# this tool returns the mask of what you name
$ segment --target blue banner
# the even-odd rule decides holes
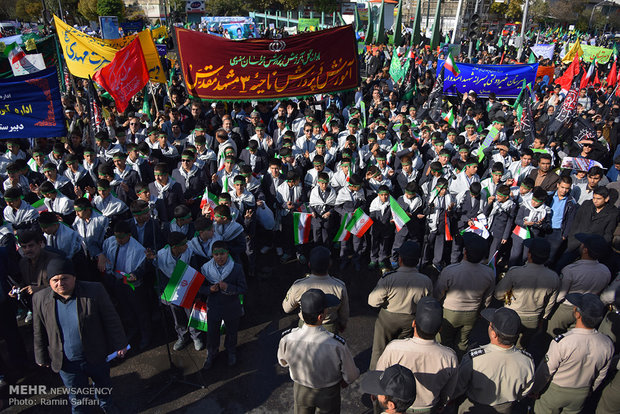
[[[498,98],[517,98],[520,93],[523,79],[528,83],[534,84],[538,67],[538,63],[534,64],[510,65],[477,65],[457,62],[458,69],[461,71],[457,78],[449,71],[445,70],[444,87],[444,95],[453,96],[457,95],[457,90],[462,94],[473,90],[480,97],[486,98],[493,91]],[[439,59],[436,72],[438,76],[444,61]]]
[[[60,137],[66,136],[66,125],[60,95],[59,85],[55,67],[51,67],[42,71],[28,75],[4,79],[0,79],[0,139],[17,138]]]

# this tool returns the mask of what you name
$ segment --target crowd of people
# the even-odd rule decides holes
[[[370,368],[415,375],[414,398],[380,399],[376,410],[414,407],[413,412],[432,412],[461,397],[460,412],[509,412],[515,402],[530,395],[536,413],[580,412],[588,396],[615,373],[612,365],[620,305],[618,206],[620,100],[613,85],[589,85],[580,91],[575,115],[551,134],[548,128],[565,97],[561,88],[540,77],[533,86],[534,139],[525,133],[513,104],[492,94],[482,99],[473,91],[444,99],[444,109],[456,114],[454,122],[430,116],[424,105],[436,80],[438,52],[416,47],[410,77],[416,86],[407,98],[404,85],[389,78],[389,52],[370,48],[366,57],[366,76],[357,91],[270,102],[203,102],[190,98],[175,67],[169,88],[153,87],[150,107],[137,95],[123,114],[100,92],[106,126],[97,132],[88,116],[88,82],[77,81],[77,90],[62,97],[69,135],[55,139],[5,140],[6,151],[1,158],[3,221],[0,231],[4,272],[0,313],[7,324],[3,331],[13,362],[26,360],[14,316],[18,307],[34,325],[36,362],[60,372],[65,385],[78,384],[68,371],[95,372],[107,381],[101,367],[90,371],[71,362],[108,355],[78,337],[71,300],[107,294],[91,283],[102,282],[121,318],[109,321],[117,333],[111,351],[123,352],[128,341],[138,353],[150,346],[155,328],[151,317],[179,260],[199,271],[207,278],[197,295],[208,301],[208,327],[225,324],[228,365],[236,365],[237,330],[244,311],[240,295],[250,295],[245,278],[262,277],[259,257],[273,256],[282,263],[310,264],[311,275],[295,282],[283,302],[285,312],[299,311],[303,327],[285,332],[277,354],[280,364],[290,367],[298,413],[318,407],[334,413],[340,385],[352,382],[360,375],[343,338],[349,314],[347,289],[356,289],[329,275],[330,271],[368,268],[380,278],[367,303],[381,309],[375,327]],[[188,326],[189,309],[166,302],[173,317],[177,352],[192,343],[196,350],[208,349],[204,369],[211,369],[220,346],[220,329],[203,332]],[[359,208],[372,219],[372,226],[361,236],[342,237],[342,227]],[[311,238],[306,244],[295,244],[295,212],[311,213]],[[471,349],[469,335],[480,316],[489,321],[489,345]],[[538,335],[548,336],[549,351],[537,367],[528,352]],[[618,412],[618,392],[604,391],[596,412]],[[476,51],[476,62],[491,62],[505,51]],[[395,202],[409,219],[398,227],[393,213]],[[47,349],[60,327],[65,343]],[[568,156],[590,161],[559,168]],[[489,147],[480,146],[490,131],[497,135]],[[56,322],[44,310],[56,302]],[[577,124],[592,129],[587,135],[577,134]],[[559,74],[566,68],[556,55],[554,59]],[[315,362],[307,362],[307,352],[316,352]],[[607,386],[618,391],[618,376]]]

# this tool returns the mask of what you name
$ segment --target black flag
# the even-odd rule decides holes
[[[525,135],[524,145],[529,146],[533,141],[535,137],[535,125],[531,105],[531,97],[529,85],[526,85],[524,79],[522,90],[516,101],[515,106],[520,127],[520,129]]]
[[[89,75],[88,93],[89,97],[88,102],[89,126],[90,125],[91,133],[92,139],[96,133],[102,130],[106,130],[105,120],[104,119],[100,100],[94,84],[92,80]]]
[[[436,80],[427,100],[418,113],[417,120],[422,120],[428,116],[435,122],[441,121],[443,91],[444,77],[444,67],[442,66],[440,73]]]
[[[564,100],[559,110],[557,110],[554,117],[548,126],[547,134],[551,135],[558,131],[561,127],[573,117],[576,111],[581,79],[584,70],[580,70],[578,74],[573,79],[571,87]]]

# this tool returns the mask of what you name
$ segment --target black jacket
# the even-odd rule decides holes
[[[575,238],[575,234],[584,233],[598,234],[604,237],[606,241],[611,242],[613,234],[618,221],[618,209],[612,205],[608,204],[599,212],[597,213],[592,200],[586,200],[577,210],[569,234],[567,252],[579,248],[580,242]]]

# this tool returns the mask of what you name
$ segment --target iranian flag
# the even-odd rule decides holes
[[[443,119],[453,128],[457,127],[456,126],[456,120],[453,111],[452,107],[449,112],[450,113],[445,114]]]
[[[205,205],[209,204],[209,205],[213,210],[218,204],[218,197],[214,194],[209,192],[206,188],[205,191],[202,196],[202,197],[200,205],[201,210]]]
[[[410,218],[407,214],[398,203],[397,200],[390,196],[390,207],[392,215],[397,231],[400,231],[410,219]]]
[[[189,318],[188,327],[192,327],[198,330],[202,331],[207,332],[207,303],[200,301],[196,301],[193,306]]]
[[[458,77],[460,73],[460,71],[457,66],[452,56],[451,51],[450,51],[444,63],[444,67],[448,70],[456,77]]]
[[[116,272],[120,274],[122,277],[123,284],[127,285],[132,289],[130,290],[135,291],[135,285],[131,282],[128,281],[128,279],[130,275],[126,273],[116,270]]]
[[[444,212],[445,230],[445,241],[453,241],[453,239],[450,228],[450,224],[447,212]]]
[[[32,206],[38,213],[42,213],[43,212],[48,211],[47,206],[44,204],[45,198],[41,198],[41,199],[32,204]]]
[[[345,241],[349,239],[351,233],[350,232],[346,230],[346,226],[349,219],[349,214],[345,214],[342,216],[340,225],[338,230],[333,240],[335,242],[340,242]]]
[[[184,308],[190,309],[192,305],[199,288],[206,278],[203,275],[184,262],[179,260],[176,265],[169,281],[161,297],[166,301]]]
[[[295,245],[305,244],[309,242],[311,227],[311,222],[312,214],[308,213],[294,212],[293,215],[294,235],[294,239]]]
[[[373,223],[372,219],[367,215],[364,212],[360,207],[353,214],[346,226],[346,230],[360,238],[363,236],[366,231],[370,228]]]
[[[531,238],[530,230],[528,228],[524,228],[517,225],[513,231],[513,235],[514,234],[522,239],[527,239]]]

